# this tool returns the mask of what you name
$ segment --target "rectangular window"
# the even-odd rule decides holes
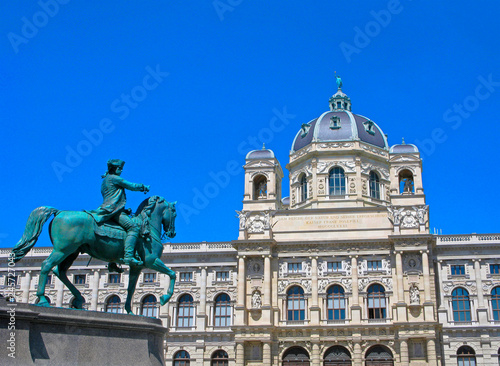
[[[342,263],[340,262],[328,262],[327,265],[327,272],[340,272],[342,269]]]
[[[500,264],[490,264],[490,274],[500,274]]]
[[[229,272],[227,271],[219,271],[221,272],[216,272],[216,281],[219,282],[228,281],[230,280],[229,276]]]
[[[451,275],[465,275],[465,266],[463,265],[451,265]]]
[[[179,281],[182,282],[191,282],[193,277],[192,276],[192,272],[181,272],[179,275]]]
[[[46,286],[47,286],[51,285],[52,281],[52,275],[47,275],[46,282]]]
[[[288,263],[288,272],[291,273],[301,273],[302,271],[302,263]]]
[[[86,275],[82,274],[77,274],[75,275],[74,276],[74,284],[85,284],[86,282]]]
[[[119,274],[109,274],[108,281],[108,283],[113,284],[117,284],[121,282],[121,275]]]
[[[380,260],[375,260],[371,261],[367,261],[367,267],[368,271],[378,271],[382,270],[382,261]]]
[[[144,273],[144,283],[154,283],[156,280],[156,273]]]

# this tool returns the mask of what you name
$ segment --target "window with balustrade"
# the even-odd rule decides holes
[[[345,319],[346,311],[346,302],[344,289],[340,285],[335,285],[329,287],[327,291],[327,316],[328,320],[341,320]]]
[[[219,295],[215,298],[214,305],[214,327],[226,327],[231,326],[231,318],[232,312],[230,299],[229,295],[224,293]]]
[[[471,305],[468,291],[465,289],[460,287],[453,290],[452,295],[452,300],[453,318],[455,322],[460,322],[471,321]]]
[[[192,327],[194,322],[194,304],[193,297],[189,294],[184,294],[179,298],[177,308],[177,327]]]
[[[368,309],[368,319],[386,319],[386,306],[387,308],[385,290],[383,286],[379,284],[374,284],[369,287],[367,291]]]
[[[305,320],[305,308],[306,308],[304,292],[300,286],[292,286],[287,292],[287,321],[301,321]]]

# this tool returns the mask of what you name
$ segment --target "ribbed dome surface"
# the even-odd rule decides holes
[[[385,135],[378,125],[364,116],[354,114],[346,110],[340,110],[338,111],[329,111],[324,113],[319,117],[302,126],[302,128],[297,134],[292,145],[292,152],[298,151],[313,142],[320,142],[353,141],[359,140],[381,148],[389,149]]]

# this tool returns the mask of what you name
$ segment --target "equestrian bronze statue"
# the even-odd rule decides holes
[[[54,217],[49,226],[49,234],[54,248],[52,252],[42,263],[37,292],[39,306],[50,306],[45,294],[46,280],[51,270],[67,286],[74,296],[73,306],[81,310],[85,301],[80,292],[67,277],[67,271],[80,253],[85,253],[94,258],[109,262],[108,270],[122,272],[117,263],[130,265],[128,291],[125,306],[127,313],[132,314],[131,303],[140,273],[145,268],[153,269],[169,276],[170,282],[167,292],[160,297],[160,304],[164,305],[169,301],[173,293],[176,274],[161,261],[163,246],[161,240],[163,227],[164,235],[168,238],[175,237],[176,202],[171,203],[159,196],[152,196],[141,203],[133,216],[125,208],[126,199],[125,189],[147,193],[150,186],[128,182],[120,176],[125,162],[117,159],[108,161],[108,171],[103,177],[101,189],[104,202],[96,211],[63,211],[47,206],[40,207],[32,211],[28,219],[23,236],[13,249],[11,254],[15,262],[21,260],[35,244],[46,221],[53,215]]]

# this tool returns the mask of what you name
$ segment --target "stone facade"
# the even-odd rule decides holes
[[[330,100],[330,111],[302,126],[294,141],[288,165],[290,196],[283,199],[281,192],[283,171],[273,152],[266,149],[252,151],[246,157],[242,209],[238,212],[239,237],[231,242],[166,244],[162,260],[178,273],[175,293],[168,305],[160,308],[146,300],[157,299],[169,285],[164,275],[145,272],[141,276],[132,306],[136,313],[157,316],[169,330],[166,341],[165,356],[168,366],[188,354],[191,365],[211,365],[216,358],[221,364],[242,365],[452,365],[457,364],[497,365],[500,342],[499,325],[500,269],[500,235],[436,236],[429,233],[429,209],[426,204],[422,176],[422,163],[417,147],[403,143],[389,147],[381,129],[369,119],[352,113],[350,99],[339,90]],[[82,291],[89,309],[103,311],[119,308],[125,302],[127,271],[118,278],[110,276],[102,263],[82,255],[70,271],[73,280]],[[40,264],[51,248],[36,248],[15,266],[19,276],[15,296],[18,302],[34,302]],[[72,295],[53,277],[46,294],[56,306],[70,307]],[[120,299],[114,305],[109,302],[114,294]],[[0,256],[6,258],[10,250],[2,249]],[[6,289],[6,282],[0,282],[1,291]]]

